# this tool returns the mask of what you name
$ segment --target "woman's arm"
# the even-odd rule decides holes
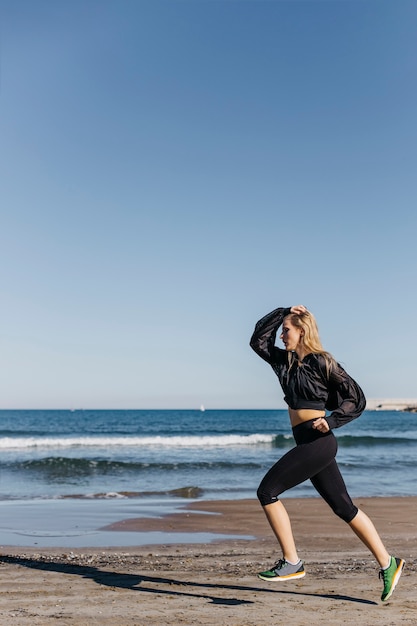
[[[255,329],[250,341],[251,348],[262,358],[269,363],[275,362],[281,353],[285,353],[285,351],[275,347],[275,344],[277,331],[286,316],[291,313],[291,308],[280,307],[265,316],[257,322]]]
[[[330,415],[325,417],[328,424],[331,429],[340,427],[359,417],[364,410],[366,405],[366,399],[362,390],[353,378],[352,379],[341,366],[337,364],[337,372],[331,372],[329,382],[329,397],[325,407],[332,411]]]

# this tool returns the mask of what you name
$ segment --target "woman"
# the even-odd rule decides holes
[[[350,422],[363,412],[366,402],[363,392],[357,384],[322,346],[314,317],[302,304],[288,308],[278,308],[261,319],[256,325],[250,344],[254,351],[273,367],[284,392],[296,446],[281,458],[267,473],[259,486],[257,494],[272,529],[281,547],[283,556],[272,568],[259,574],[260,579],[279,581],[305,577],[304,565],[298,556],[288,515],[279,497],[284,491],[309,479],[315,488],[336,514],[347,523],[373,554],[381,568],[380,575],[384,583],[381,600],[385,601],[391,596],[402,572],[404,560],[389,555],[372,522],[363,511],[359,510],[352,502],[336,462],[337,442],[332,430]],[[281,337],[286,349],[280,349],[275,346],[277,330],[282,325]],[[326,409],[332,412],[326,416]]]

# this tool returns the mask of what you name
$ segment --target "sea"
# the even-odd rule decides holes
[[[113,522],[134,517],[156,517],[176,510],[193,501],[255,498],[257,486],[265,473],[294,443],[286,410],[202,410],[0,410],[0,545],[64,546],[68,547],[165,543],[181,541],[210,541],[211,533],[182,537],[178,534],[114,532],[106,529]],[[339,446],[337,458],[351,497],[382,496],[413,496],[417,494],[417,414],[397,411],[365,411],[360,418],[335,431]],[[285,497],[313,497],[318,496],[308,480],[288,492]]]

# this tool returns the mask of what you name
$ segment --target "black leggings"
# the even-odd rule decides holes
[[[356,516],[358,509],[353,503],[349,495],[335,459],[337,451],[337,440],[331,431],[324,433],[312,428],[313,420],[301,423],[293,428],[293,434],[297,445],[287,453],[267,472],[258,489],[257,495],[262,506],[278,501],[278,496],[287,490],[309,479],[317,491],[329,505],[337,516],[349,523]]]

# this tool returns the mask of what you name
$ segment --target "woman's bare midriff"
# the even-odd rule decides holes
[[[297,410],[289,408],[289,412],[291,424],[294,427],[304,422],[321,417],[325,417],[326,412],[322,410],[306,409],[299,409]]]

